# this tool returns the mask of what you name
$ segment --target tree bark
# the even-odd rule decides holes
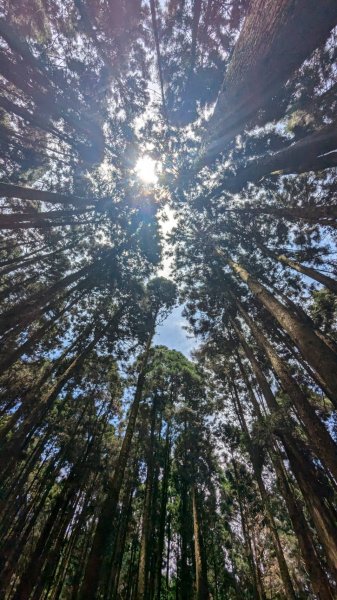
[[[30,188],[24,187],[3,182],[0,182],[0,197],[17,198],[27,200],[39,201],[51,204],[63,204],[67,205],[70,204],[76,206],[90,206],[98,203],[93,199],[87,199],[71,195],[65,195],[58,193]]]
[[[317,455],[323,462],[330,471],[337,481],[337,447],[326,428],[321,422],[301,388],[293,378],[287,366],[278,355],[267,339],[240,305],[239,308],[241,314],[250,328],[256,340],[260,346],[265,352],[274,370],[280,381],[282,387],[291,399],[306,429],[309,438]]]
[[[234,391],[233,399],[237,414],[243,430],[246,436],[248,444],[248,450],[255,477],[266,512],[269,523],[279,567],[282,580],[287,597],[290,600],[296,600],[296,597],[285,558],[270,504],[269,497],[262,478],[259,467],[257,466],[252,449],[252,443],[248,428],[245,419],[241,404],[236,390],[236,386],[232,382],[232,387]]]
[[[196,486],[194,484],[191,489],[193,521],[194,543],[195,566],[196,574],[196,600],[209,600],[209,593],[207,573],[207,567],[205,554],[203,544],[202,532],[200,527],[199,510],[196,490]]]
[[[330,32],[337,23],[337,8],[334,0],[325,0],[318,5],[315,0],[280,0],[276,2],[272,0],[253,0],[249,13],[245,20],[228,67],[223,85],[219,95],[213,115],[209,121],[205,152],[198,165],[199,168],[213,159],[235,135],[242,131],[248,122],[253,121],[261,108],[265,107],[268,102],[282,87],[290,76],[315,49],[326,40]],[[283,52],[290,45],[291,51]]]
[[[277,455],[272,452],[272,460],[278,480],[281,492],[285,500],[294,531],[298,540],[299,546],[313,590],[319,600],[334,600],[334,594],[323,569],[316,551],[311,532],[301,508],[295,499],[280,459]]]
[[[222,188],[237,193],[249,182],[257,182],[264,177],[271,175],[298,174],[310,171],[319,171],[337,166],[337,122],[333,123],[309,135],[274,154],[264,156],[260,158],[249,161],[247,165],[238,169],[235,176],[230,176],[223,181]]]
[[[142,519],[142,525],[140,547],[137,589],[136,596],[137,600],[145,600],[149,597],[148,590],[149,553],[149,546],[151,526],[151,510],[153,486],[153,470],[155,457],[154,456],[154,444],[157,410],[157,398],[155,393],[153,400],[151,415],[150,441],[148,453],[147,466],[147,473],[145,489],[145,495]]]
[[[259,244],[263,253],[277,261],[304,275],[321,284],[328,289],[337,295],[337,281],[313,268],[304,265],[295,260],[288,257],[283,253],[279,254],[276,252],[271,250],[265,246]]]
[[[162,572],[163,556],[165,540],[165,532],[168,496],[168,488],[170,472],[170,452],[171,448],[170,431],[170,423],[167,423],[165,447],[165,455],[164,470],[162,482],[159,523],[158,542],[158,548],[156,564],[155,583],[155,600],[160,600],[161,596],[162,576]]]
[[[229,258],[228,263],[233,270],[248,286],[251,291],[279,323],[283,329],[287,332],[300,351],[303,357],[322,378],[329,392],[329,396],[337,409],[337,361],[335,353],[318,337],[310,325],[302,321],[286,307],[261,284],[250,275],[247,270],[242,267]]]
[[[79,600],[95,600],[100,580],[100,575],[111,533],[111,529],[114,522],[125,471],[131,448],[133,436],[144,386],[148,359],[152,340],[154,334],[153,329],[149,334],[138,377],[134,399],[130,409],[129,418],[126,430],[108,493],[99,516],[91,548],[89,555],[79,596]]]

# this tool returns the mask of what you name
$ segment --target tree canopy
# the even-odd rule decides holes
[[[0,596],[7,600],[335,600],[337,594],[337,3],[331,0],[1,0],[0,15]],[[157,343],[156,333],[176,306],[180,306],[195,344],[190,356]]]

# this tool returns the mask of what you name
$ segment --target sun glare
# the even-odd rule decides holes
[[[157,165],[156,161],[149,156],[146,155],[139,158],[136,164],[135,170],[138,176],[144,183],[151,184],[156,184],[158,180],[157,169]]]

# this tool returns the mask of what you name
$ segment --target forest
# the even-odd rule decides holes
[[[337,0],[0,0],[0,600],[337,600]],[[184,354],[175,343],[158,343],[158,332],[172,315],[181,314],[192,351]]]

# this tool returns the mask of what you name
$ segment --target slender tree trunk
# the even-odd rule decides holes
[[[303,512],[294,499],[291,489],[286,477],[279,457],[275,453],[271,453],[274,468],[279,480],[280,489],[286,503],[287,507],[306,567],[315,594],[320,598],[327,600],[333,600],[333,593],[323,570],[320,564],[319,558],[317,555],[310,530],[306,522]],[[261,425],[263,426],[262,414],[254,396],[251,390],[250,397],[253,405],[254,411]],[[239,364],[243,369],[240,359]],[[244,376],[247,385],[249,383]]]
[[[296,597],[290,576],[288,568],[283,552],[277,529],[270,504],[269,498],[259,468],[256,463],[252,449],[252,444],[248,428],[245,419],[241,404],[234,384],[232,384],[234,395],[233,399],[237,414],[248,442],[248,449],[255,476],[263,503],[266,511],[274,544],[275,551],[279,566],[281,576],[287,597],[291,600],[296,600]]]
[[[293,526],[306,567],[307,572],[314,592],[320,600],[333,600],[334,595],[316,552],[310,529],[307,524],[305,517],[302,510],[295,499],[282,465],[280,458],[272,452],[272,460],[278,479],[281,492],[285,500],[290,518]]]
[[[306,396],[298,384],[293,378],[288,368],[283,361],[278,355],[265,336],[239,304],[239,310],[252,332],[259,345],[265,352],[284,390],[292,400],[305,427],[312,445],[317,455],[325,464],[337,481],[337,447],[326,428],[317,416]]]
[[[337,581],[337,527],[336,529],[337,517],[336,512],[332,512],[329,508],[324,498],[320,485],[317,485],[317,479],[312,469],[305,459],[302,451],[293,440],[289,441],[283,437],[281,440],[287,454],[292,472],[293,472],[315,526],[318,536],[323,547],[333,576]]]
[[[94,329],[95,319],[98,315],[98,313],[96,313],[93,318],[93,322],[83,329],[77,338],[75,338],[71,344],[64,350],[59,358],[53,363],[44,367],[40,376],[35,383],[34,387],[21,397],[21,406],[17,409],[0,430],[0,444],[3,444],[7,435],[10,431],[13,431],[19,419],[26,414],[34,410],[34,404],[36,404],[36,399],[39,395],[40,391],[54,372],[57,372],[69,353],[88,336],[90,332]]]
[[[226,209],[224,210],[236,214],[241,214],[254,216],[269,215],[277,219],[284,219],[296,223],[299,221],[337,228],[337,205],[333,205],[315,205],[296,207],[291,207],[287,208],[275,206],[263,206],[259,207],[249,206],[242,208],[232,208]],[[222,188],[220,187],[215,193],[214,197],[219,197],[222,193]]]
[[[49,516],[46,522],[30,560],[24,572],[20,578],[20,582],[13,596],[13,600],[27,600],[32,592],[40,576],[40,571],[43,565],[45,557],[49,553],[44,550],[53,542],[53,534],[57,531],[60,516],[62,517],[72,499],[76,494],[79,485],[83,478],[85,472],[83,465],[85,461],[85,456],[74,466],[72,471],[56,500]],[[88,445],[86,453],[87,455],[90,445]]]
[[[194,542],[195,565],[196,573],[196,600],[209,600],[209,594],[206,559],[203,546],[202,532],[200,527],[199,512],[195,485],[193,485],[191,491],[193,520]]]
[[[35,330],[28,338],[25,342],[10,352],[5,354],[0,360],[0,371],[3,373],[8,369],[24,354],[29,354],[41,340],[44,336],[59,320],[61,318],[87,293],[85,291],[78,295],[64,308],[60,311],[57,312],[53,320],[49,320],[43,325]]]
[[[148,338],[137,382],[136,390],[133,402],[130,410],[128,423],[120,452],[118,458],[109,491],[103,505],[98,521],[86,567],[83,581],[79,596],[79,600],[94,600],[98,589],[101,571],[115,518],[120,492],[123,482],[124,474],[129,456],[140,403],[142,398],[142,394],[145,381],[146,369],[152,340],[154,332],[151,331]]]
[[[319,171],[337,166],[337,126],[335,121],[333,123],[309,135],[274,154],[270,154],[248,162],[247,167],[239,168],[234,178],[230,178],[222,184],[223,188],[229,189],[233,192],[237,192],[248,182],[255,182],[268,175],[276,175],[302,173],[310,171]]]
[[[107,600],[111,598],[118,598],[118,589],[123,558],[128,528],[132,513],[132,504],[134,488],[134,478],[130,480],[130,484],[125,495],[125,501],[122,506],[120,527],[116,541],[116,551],[115,553],[110,577],[111,581],[111,595],[107,594]]]
[[[232,461],[236,483],[236,489],[241,521],[246,553],[249,566],[251,573],[254,598],[258,600],[264,600],[265,596],[260,584],[257,571],[257,565],[255,565],[254,556],[250,537],[246,521],[246,518],[242,499],[240,491],[240,483],[235,459],[232,457]]]
[[[300,351],[303,357],[323,379],[329,392],[329,396],[337,408],[337,359],[335,354],[316,334],[310,325],[302,321],[278,300],[261,284],[257,280],[253,279],[247,271],[237,263],[229,259],[228,263],[236,274],[246,283],[251,291],[279,323],[283,329],[287,332]]]
[[[32,200],[55,204],[63,204],[67,205],[69,204],[77,206],[80,205],[91,205],[97,202],[93,199],[86,199],[71,195],[65,195],[48,191],[44,191],[36,189],[24,187],[7,183],[0,182],[0,196],[10,198],[17,198],[25,200]]]
[[[317,469],[307,457],[307,453],[304,443],[294,437],[295,425],[285,416],[287,423],[287,429],[274,432],[279,437],[285,449],[290,465],[292,471],[296,479],[316,528],[317,533],[325,552],[331,567],[332,573],[336,569],[337,543],[337,530],[335,526],[336,520],[336,516],[331,514],[329,507],[322,497],[322,485],[319,483],[320,479]],[[272,391],[257,362],[254,358],[247,344],[243,344],[247,357],[251,363],[255,374],[271,414],[277,414],[279,408]],[[240,337],[240,341],[245,342],[241,333],[236,326],[236,330]],[[256,414],[259,414],[255,404],[253,404]]]
[[[284,254],[278,254],[274,251],[269,250],[267,247],[261,244],[258,244],[259,246],[266,255],[283,264],[321,284],[334,293],[337,294],[337,281],[326,275],[318,271],[313,268],[308,267],[302,264],[295,260],[291,259]]]
[[[79,369],[88,355],[94,348],[107,329],[107,326],[104,330],[100,329],[96,333],[93,340],[89,343],[81,353],[75,357],[67,369],[59,378],[50,391],[45,394],[37,405],[31,412],[22,425],[12,436],[3,449],[0,461],[0,469],[4,474],[10,469],[12,469],[18,460],[21,452],[29,442],[43,419],[50,409],[61,390],[68,381]]]
[[[137,600],[145,600],[149,597],[148,592],[149,551],[149,545],[151,526],[151,507],[153,492],[153,479],[154,453],[155,431],[157,412],[157,398],[155,393],[153,400],[151,415],[150,442],[148,451],[147,470],[144,505],[143,511],[142,522],[138,578],[137,593]]]
[[[170,452],[171,448],[170,433],[170,423],[168,423],[166,431],[165,452],[164,472],[163,473],[161,494],[160,511],[159,523],[158,542],[158,548],[156,562],[155,585],[155,600],[160,600],[161,596],[162,576],[162,572],[163,556],[165,540],[165,531],[168,496],[168,488],[170,472]]]

